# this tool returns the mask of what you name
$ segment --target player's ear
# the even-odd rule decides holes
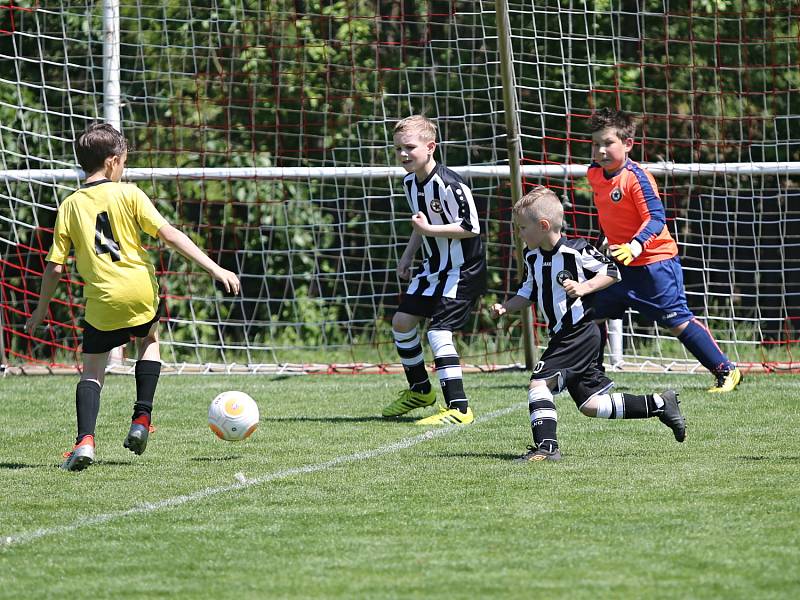
[[[434,141],[429,141],[426,146],[429,154],[432,154],[435,150],[436,146],[436,142]]]
[[[630,152],[633,148],[634,144],[634,139],[629,137],[624,140],[623,145],[624,149],[626,153]]]

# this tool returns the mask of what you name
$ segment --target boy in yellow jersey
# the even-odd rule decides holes
[[[54,229],[53,244],[47,256],[39,302],[24,328],[32,333],[46,315],[50,301],[65,270],[64,265],[73,246],[78,272],[85,283],[84,292],[86,305],[83,338],[83,369],[76,393],[77,442],[61,468],[79,472],[93,463],[95,451],[94,435],[105,371],[110,351],[136,337],[138,341],[138,359],[135,367],[136,397],[131,426],[123,445],[139,456],[145,450],[149,433],[153,400],[161,368],[157,331],[160,311],[158,286],[153,265],[140,240],[140,232],[157,237],[211,274],[229,293],[238,294],[240,286],[235,274],[222,268],[213,261],[184,234],[169,224],[159,213],[145,193],[135,185],[120,183],[127,158],[127,145],[124,137],[109,124],[94,124],[78,138],[75,151],[86,176],[83,187],[65,199],[59,208]]]

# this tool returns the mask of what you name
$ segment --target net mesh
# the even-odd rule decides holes
[[[149,174],[136,180],[166,218],[192,237],[214,260],[241,275],[243,293],[236,300],[219,294],[205,273],[148,239],[168,308],[162,331],[162,357],[176,369],[288,369],[342,371],[391,368],[397,361],[389,324],[403,288],[394,269],[412,228],[398,177],[353,173],[326,177],[289,173],[292,168],[325,167],[337,170],[392,165],[391,128],[396,118],[422,112],[439,122],[441,163],[465,168],[481,214],[490,267],[489,291],[458,343],[463,362],[485,368],[522,362],[520,318],[491,319],[487,307],[517,290],[508,181],[506,176],[474,174],[478,167],[508,164],[494,2],[413,1],[127,2],[120,9],[121,128],[131,144],[128,166]],[[689,303],[732,358],[752,367],[792,368],[798,339],[800,213],[795,176],[778,165],[799,159],[800,127],[792,102],[800,83],[797,9],[747,1],[726,12],[719,3],[613,0],[594,2],[539,0],[508,3],[525,188],[542,182],[564,198],[571,236],[595,237],[599,230],[587,182],[581,175],[537,175],[552,165],[589,164],[588,115],[599,106],[619,107],[641,115],[634,160],[715,166],[713,174],[664,170],[657,175],[671,230],[680,245]],[[83,306],[82,283],[74,271],[64,277],[43,329],[28,335],[21,326],[35,305],[58,204],[80,184],[72,142],[87,125],[103,115],[103,13],[98,2],[66,2],[0,6],[0,60],[11,67],[0,74],[0,242],[2,350],[6,364],[69,367],[78,364]],[[694,370],[699,366],[670,335],[629,312],[623,326],[625,363],[634,366]],[[157,176],[154,168],[188,169],[281,167],[286,176]],[[776,168],[725,170],[729,163],[768,163]],[[533,329],[539,347],[546,341],[539,321]]]

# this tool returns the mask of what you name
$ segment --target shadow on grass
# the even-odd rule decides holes
[[[511,461],[520,457],[520,453],[498,453],[476,452],[462,452],[460,453],[436,453],[437,456],[449,458],[487,458],[505,461]]]
[[[19,469],[36,468],[41,467],[46,465],[37,464],[33,464],[15,463],[3,462],[5,463],[0,463],[0,469],[16,470]]]
[[[237,460],[241,459],[243,457],[240,455],[228,455],[226,456],[219,456],[213,457],[209,456],[195,457],[189,459],[194,462],[219,462]]]
[[[313,422],[330,423],[353,422],[412,422],[423,417],[403,417],[385,418],[378,416],[342,416],[320,417],[296,416],[298,417],[265,417],[261,419],[262,421],[285,422]]]
[[[747,455],[737,456],[736,458],[741,460],[750,461],[777,461],[796,462],[800,462],[800,456],[779,456]]]

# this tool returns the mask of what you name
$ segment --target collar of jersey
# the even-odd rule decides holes
[[[603,175],[606,180],[612,179],[618,175],[628,167],[631,162],[631,158],[626,158],[625,163],[617,171],[610,175],[603,170]]]
[[[80,189],[83,189],[96,186],[104,183],[108,183],[112,181],[108,179],[103,178],[105,179],[98,180],[87,184],[83,184]]]
[[[424,187],[433,176],[435,175],[439,168],[439,163],[437,162],[432,171],[427,176],[424,181],[420,182],[416,179],[416,174],[414,174],[415,179],[417,182],[417,186],[420,187]]]
[[[557,253],[564,240],[564,236],[562,235],[554,246],[552,250],[544,250],[540,246],[539,251],[542,255],[551,256]]]

